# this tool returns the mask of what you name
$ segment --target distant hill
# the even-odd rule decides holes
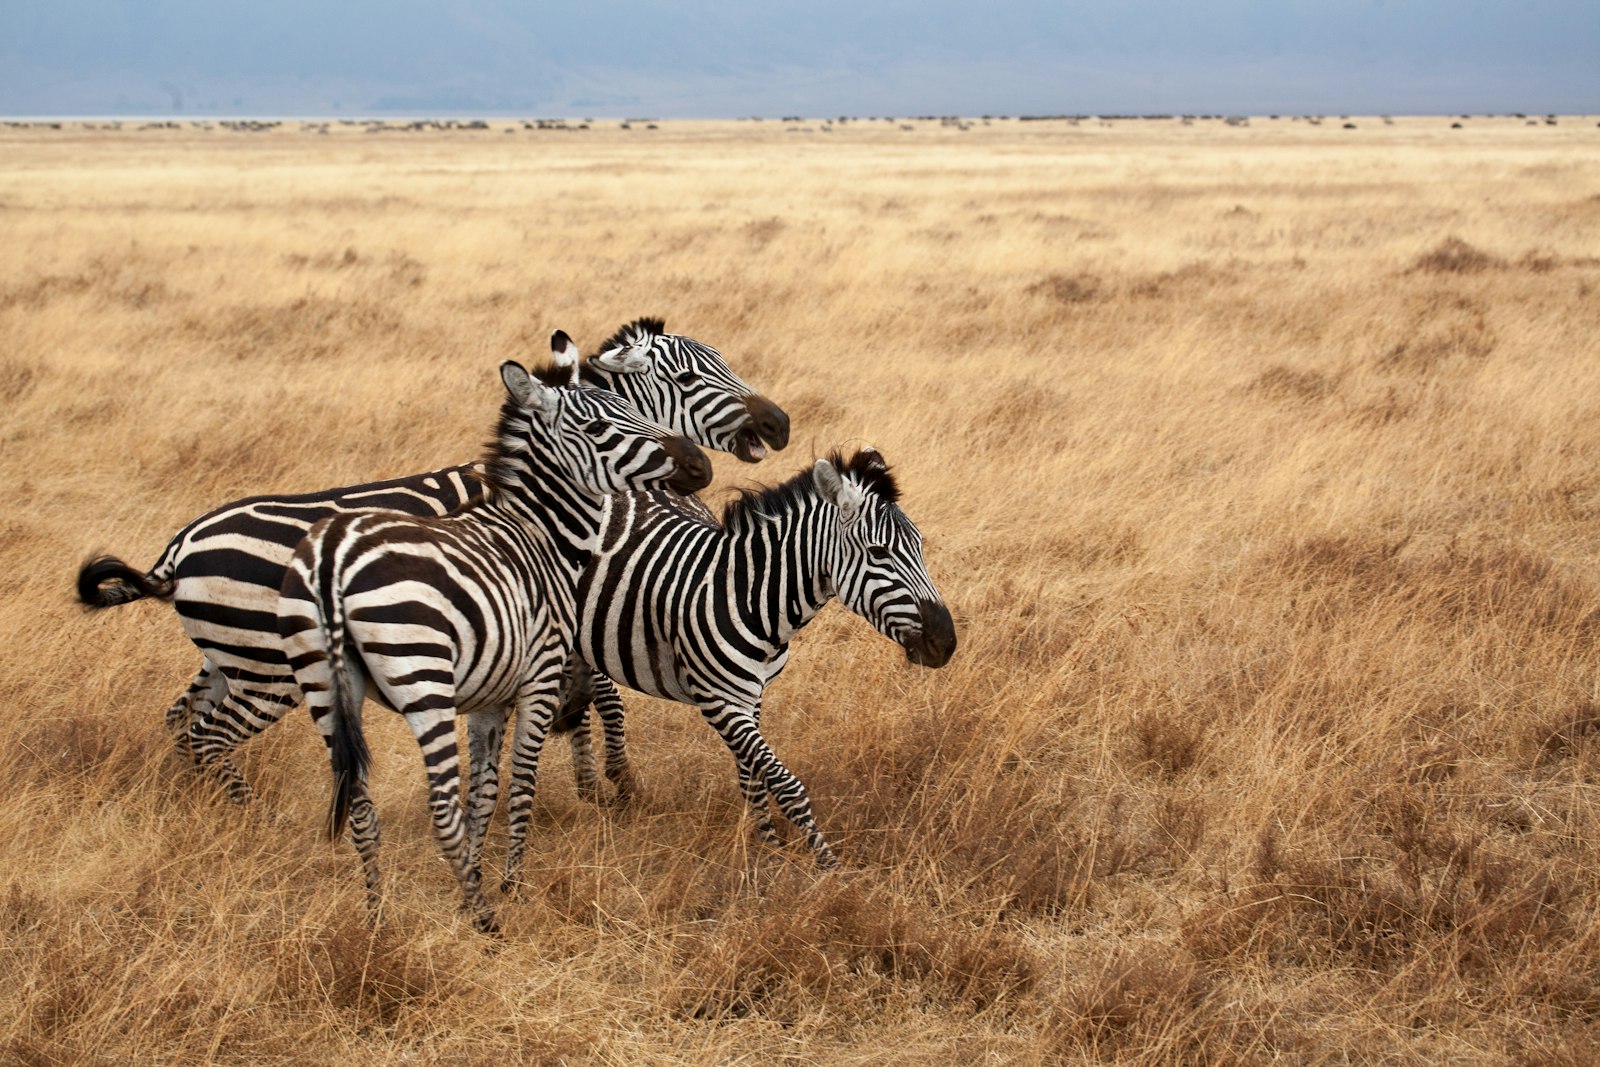
[[[830,0],[780,9],[725,0],[692,0],[652,7],[612,0],[538,6],[512,0],[278,0],[270,5],[220,5],[191,0],[57,0],[0,6],[0,114],[309,115],[436,113],[695,116],[1086,112],[1159,113],[1590,111],[1600,107],[1600,25],[1586,0],[1530,0],[1513,14],[1464,9],[1445,0],[1382,5],[1366,0],[1330,0],[1312,7],[1205,0],[1179,8],[1155,0],[1093,5],[1060,0],[997,0],[993,3]]]

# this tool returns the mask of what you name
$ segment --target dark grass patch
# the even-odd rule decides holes
[[[1041,775],[1050,775],[1050,725],[1040,725],[1041,736],[1016,740],[1016,753],[996,753],[981,732],[929,711],[915,717],[912,726],[846,760],[807,769],[805,777],[813,795],[831,798],[826,825],[850,860],[883,867],[924,867],[945,886],[1000,917],[1059,916],[1091,908],[1100,884],[1123,871],[1146,866],[1166,853],[1167,843],[1154,841],[1124,817],[1122,797],[1085,796],[1071,790],[1040,789]]]
[[[764,249],[787,229],[787,224],[781,219],[775,216],[749,222],[741,230],[742,235],[752,248],[759,250]]]
[[[1101,1060],[1158,1048],[1168,1057],[1182,1055],[1184,1062],[1207,1062],[1207,1043],[1195,1024],[1213,984],[1191,955],[1181,948],[1163,945],[1137,945],[1114,953],[1077,978],[1051,1008],[1047,1033],[1061,1051],[1088,1052]]]
[[[383,304],[360,300],[345,300],[306,296],[285,305],[239,305],[182,320],[179,332],[235,359],[262,363],[318,361],[351,354],[370,355],[375,346],[399,335],[406,328],[404,318]]]
[[[275,994],[285,1003],[310,1009],[327,1006],[391,1026],[404,1010],[440,1003],[459,982],[448,963],[407,942],[391,926],[373,926],[363,909],[358,914],[342,917],[329,928],[305,932],[306,936],[280,944],[272,955]]]
[[[1288,854],[1271,831],[1259,842],[1249,876],[1254,880],[1242,890],[1222,894],[1190,915],[1183,924],[1182,945],[1198,959],[1213,962],[1255,957],[1283,966],[1354,966],[1385,974],[1445,961],[1459,977],[1499,978],[1507,967],[1564,949],[1583,936],[1583,922],[1573,919],[1587,897],[1580,875],[1551,863],[1533,862],[1498,851],[1477,837],[1457,835],[1435,825],[1418,806],[1399,804],[1385,817],[1392,853],[1386,858],[1352,840],[1342,855]]]
[[[146,731],[130,731],[113,721],[94,714],[79,712],[33,720],[21,729],[10,747],[6,778],[14,787],[26,783],[56,791],[66,790],[76,795],[123,796],[149,787],[152,778],[158,776],[166,755],[165,749],[153,745]]]
[[[1031,285],[1025,290],[1028,295],[1042,297],[1058,303],[1071,305],[1091,303],[1098,298],[1102,289],[1101,280],[1095,275],[1083,273],[1069,275],[1054,273]]]
[[[1363,536],[1313,536],[1268,551],[1258,560],[1263,582],[1289,581],[1295,588],[1299,618],[1325,625],[1354,610],[1370,611],[1376,603],[1408,610],[1414,618],[1447,625],[1473,621],[1495,624],[1552,639],[1589,643],[1600,636],[1600,596],[1587,582],[1558,568],[1549,557],[1506,542],[1487,540],[1469,544],[1454,541],[1439,552],[1404,554],[1410,539]]]
[[[25,282],[0,288],[0,312],[18,308],[37,313],[61,299],[94,297],[135,310],[180,301],[182,296],[170,288],[158,277],[146,277],[131,273],[130,270],[155,270],[151,265],[134,262],[119,264],[97,256],[76,272],[42,275]]]
[[[1532,736],[1541,762],[1547,763],[1576,756],[1586,751],[1600,741],[1600,705],[1591,700],[1584,700],[1549,715],[1532,725]]]
[[[1236,262],[1221,266],[1203,262],[1192,262],[1172,271],[1158,272],[1132,281],[1127,288],[1130,296],[1146,299],[1158,299],[1179,296],[1191,296],[1200,291],[1212,289],[1239,281],[1240,270]]]
[[[1135,766],[1148,769],[1158,776],[1170,779],[1193,769],[1203,756],[1206,745],[1206,733],[1203,725],[1187,715],[1155,709],[1142,712],[1135,717],[1130,727],[1129,754]]]
[[[1316,403],[1327,399],[1335,393],[1339,384],[1339,376],[1315,370],[1299,370],[1281,365],[1275,365],[1262,372],[1246,386],[1246,391],[1279,400],[1306,403]]]
[[[1376,358],[1375,364],[1379,370],[1429,374],[1452,360],[1481,363],[1497,349],[1498,337],[1479,311],[1448,321],[1436,321],[1419,326],[1416,331],[1396,342]]]
[[[1458,237],[1452,235],[1444,239],[1439,245],[1415,259],[1408,271],[1414,273],[1450,274],[1454,275],[1475,274],[1504,268],[1507,264],[1503,258],[1480,250]]]
[[[675,953],[682,974],[669,1000],[680,1013],[705,1020],[758,1014],[781,1021],[800,1011],[803,1000],[828,997],[838,986],[876,997],[911,984],[933,1001],[954,1008],[981,1010],[1033,989],[1040,964],[1018,936],[997,926],[976,924],[902,897],[870,882],[865,874],[823,876],[789,866],[761,885],[758,893],[740,893],[717,918],[677,938]]]
[[[49,375],[49,369],[41,363],[20,361],[13,356],[7,356],[4,362],[0,362],[0,397],[8,404],[14,404],[22,400],[35,389],[40,381]]]

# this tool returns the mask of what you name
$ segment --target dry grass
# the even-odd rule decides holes
[[[1360,125],[994,122],[967,130],[847,124],[823,139],[768,124],[666,124],[656,131],[433,133],[15,130],[0,132],[0,469],[4,574],[0,823],[0,1060],[23,1064],[420,1062],[1588,1063],[1600,1055],[1600,569],[1594,543],[1600,508],[1600,166],[1592,118],[1551,127],[1509,119]],[[231,808],[171,756],[160,718],[198,661],[167,608],[148,603],[89,618],[71,600],[74,566],[96,548],[148,563],[187,519],[228,498],[408,473],[472,457],[496,402],[495,360],[539,353],[554,326],[590,345],[640,313],[713,343],[794,417],[794,444],[755,472],[721,462],[725,483],[778,479],[827,448],[872,442],[895,464],[962,636],[950,668],[920,673],[859,621],[833,609],[804,634],[763,715],[776,749],[806,782],[846,870],[818,876],[796,843],[774,855],[744,836],[728,756],[690,709],[635,699],[629,727],[645,796],[625,813],[578,803],[559,751],[546,766],[528,884],[502,910],[504,945],[471,935],[428,834],[414,742],[392,717],[370,714],[392,897],[380,932],[367,928],[353,855],[319,838],[328,780],[320,746],[299,714],[249,747],[243,762],[267,800],[250,814]]]

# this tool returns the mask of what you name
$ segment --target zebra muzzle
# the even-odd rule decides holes
[[[694,493],[710,484],[712,477],[712,466],[706,454],[694,443],[684,436],[661,437],[660,443],[674,463],[674,472],[667,480],[667,486],[680,493]]]
[[[766,457],[768,445],[774,450],[781,450],[786,447],[789,437],[789,419],[783,409],[760,395],[753,394],[742,399],[748,417],[737,433],[732,453],[743,462],[755,462]]]
[[[952,616],[943,602],[935,600],[918,600],[918,606],[921,625],[918,633],[903,643],[909,661],[920,666],[939,668],[948,663],[956,648],[957,640]]]

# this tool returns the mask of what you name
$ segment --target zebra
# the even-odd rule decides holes
[[[203,654],[203,664],[191,684],[166,711],[165,722],[179,752],[215,777],[235,801],[249,803],[255,792],[232,762],[231,751],[282,717],[300,698],[278,638],[275,612],[284,570],[297,544],[314,522],[333,514],[370,510],[391,510],[422,516],[446,514],[481,497],[481,467],[468,464],[397,479],[295,496],[257,496],[227,504],[198,518],[178,532],[149,571],[142,573],[114,556],[91,559],[79,569],[78,599],[91,608],[103,608],[148,597],[172,600],[187,635]],[[698,443],[752,462],[786,446],[789,432],[788,415],[734,374],[717,350],[686,336],[666,334],[663,319],[642,317],[618,329],[582,366],[583,381],[625,396],[646,418],[682,433]]]
[[[621,495],[607,500],[600,533],[601,551],[579,579],[578,669],[554,727],[559,731],[580,724],[590,698],[616,690],[604,676],[651,695],[696,705],[733,754],[741,791],[763,841],[777,844],[767,798],[803,833],[820,866],[833,867],[837,861],[814,819],[804,786],[775,755],[759,730],[762,695],[786,665],[791,639],[834,597],[903,647],[912,664],[936,668],[947,664],[957,647],[953,618],[926,571],[920,532],[898,505],[899,488],[881,453],[865,447],[846,459],[836,451],[777,487],[743,491],[725,507],[720,523],[693,515],[678,498],[657,491]],[[472,764],[492,765],[504,725],[485,715],[469,721]],[[495,797],[475,793],[482,785],[474,774],[470,830],[476,850]],[[610,761],[625,756],[620,743],[621,705],[617,700],[607,726],[607,777],[619,776]],[[597,669],[595,687],[586,686],[589,664]]]
[[[658,487],[689,494],[710,483],[711,463],[694,443],[646,421],[619,395],[579,386],[576,358],[533,377],[514,360],[499,365],[507,395],[484,464],[485,496],[441,518],[389,512],[340,513],[318,521],[298,545],[283,580],[276,618],[282,649],[329,752],[335,785],[327,829],[335,839],[348,822],[374,908],[379,900],[378,819],[365,786],[370,759],[361,731],[361,706],[367,691],[404,716],[419,742],[427,774],[433,826],[477,929],[491,933],[496,920],[482,893],[477,865],[467,851],[454,720],[457,715],[515,707],[516,722],[509,812],[514,846],[505,864],[508,881],[518,865],[535,787],[539,749],[555,708],[575,629],[577,581],[594,545],[605,494]],[[553,344],[559,356],[568,340],[559,332]]]

